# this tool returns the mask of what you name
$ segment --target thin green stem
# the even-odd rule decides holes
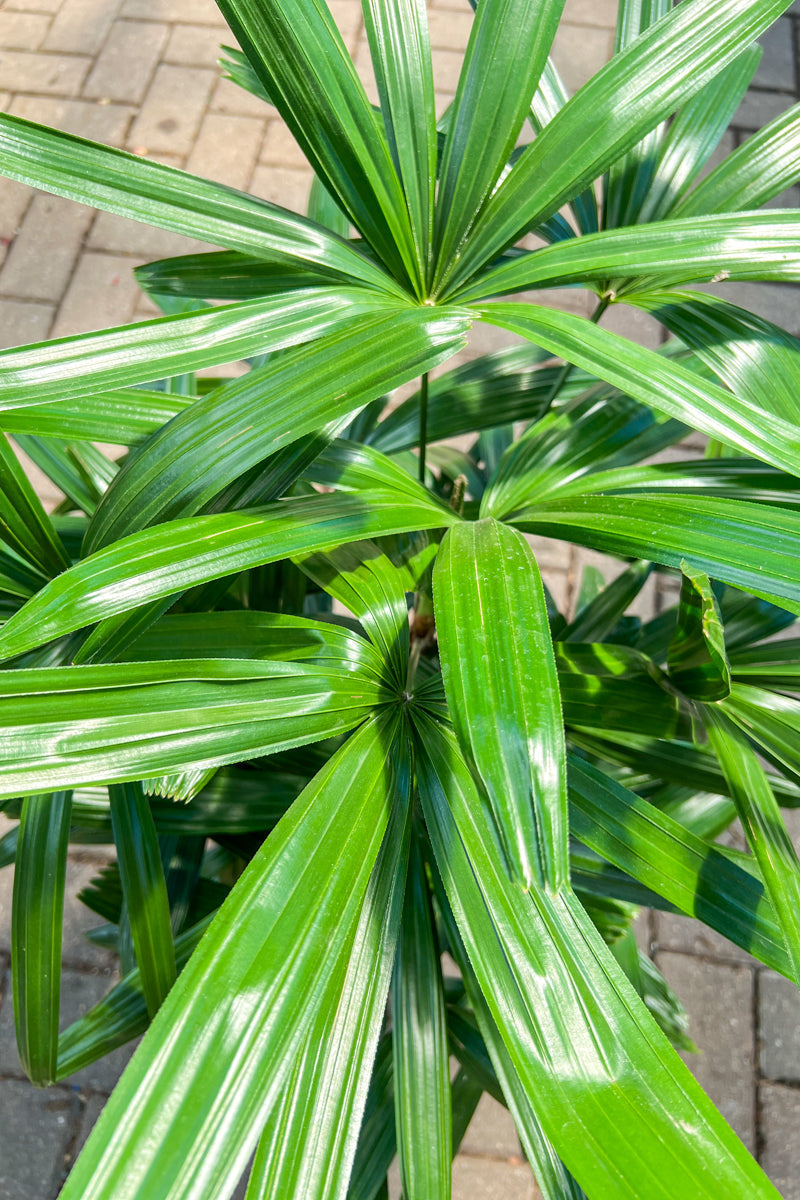
[[[420,397],[419,451],[419,479],[421,483],[425,484],[428,413],[428,372],[421,376]]]

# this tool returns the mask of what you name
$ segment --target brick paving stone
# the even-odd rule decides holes
[[[460,1154],[453,1160],[453,1185],[452,1200],[534,1200],[539,1197],[528,1166]],[[389,1200],[400,1200],[402,1192],[398,1165],[396,1159],[389,1172]]]
[[[800,997],[796,984],[774,972],[762,971],[759,980],[759,1015],[761,1047],[760,1062],[762,1073],[770,1080],[800,1082]]]
[[[632,926],[637,945],[642,953],[649,955],[651,947],[652,933],[650,912],[644,909],[639,911],[634,919]]]
[[[221,26],[227,29],[226,22],[214,0],[124,0],[121,16],[143,20],[163,21],[170,23],[186,23]]]
[[[129,253],[147,261],[199,252],[208,248],[204,243],[167,230],[161,230],[133,220],[113,214],[101,212],[97,216],[90,232],[87,243],[89,248],[117,254]]]
[[[232,33],[220,31],[217,27],[188,24],[180,24],[172,27],[168,43],[163,56],[164,61],[180,65],[216,67],[223,44],[236,46],[236,43]]]
[[[796,851],[800,854],[800,809],[789,809],[784,811],[784,819],[788,833],[795,847]]]
[[[755,1146],[755,1099],[753,1085],[753,1068],[752,973],[747,968],[707,963],[688,955],[659,952],[657,958],[659,967],[686,1007],[690,1017],[689,1033],[702,1053],[682,1056],[692,1072],[739,1136],[752,1151]]]
[[[81,1106],[77,1136],[71,1150],[71,1162],[76,1160],[101,1113],[106,1101],[105,1095],[91,1094]]]
[[[614,29],[616,25],[618,0],[566,0],[563,12],[563,19],[575,25],[598,26]]]
[[[722,935],[704,925],[701,921],[677,914],[658,912],[654,914],[656,941],[661,949],[675,950],[703,957],[707,957],[746,964],[754,964],[755,960],[744,950],[737,946]]]
[[[281,119],[268,121],[258,160],[263,164],[304,169],[308,166],[307,160],[291,132]]]
[[[126,323],[131,317],[137,302],[139,290],[132,273],[134,267],[138,264],[136,260],[88,251],[81,256],[58,312],[51,336],[62,337]]]
[[[585,83],[610,59],[613,49],[613,36],[607,29],[561,23],[551,51],[553,60],[569,93],[574,93]]]
[[[254,171],[249,190],[254,195],[295,212],[304,213],[307,207],[313,173],[309,167],[304,170],[275,168],[268,168],[261,166]]]
[[[71,855],[67,866],[63,926],[62,959],[67,966],[76,967],[101,973],[109,973],[116,965],[116,957],[108,951],[95,947],[84,938],[84,932],[102,923],[99,917],[77,900],[77,893],[90,882],[99,869],[97,864]],[[9,954],[10,948],[11,905],[13,888],[13,869],[5,868],[0,871],[0,953]]]
[[[460,1154],[500,1159],[521,1158],[521,1150],[519,1140],[512,1116],[507,1109],[485,1092],[479,1103],[473,1118],[461,1144]]]
[[[4,8],[11,11],[27,11],[43,13],[56,13],[60,7],[62,0],[6,0]]]
[[[772,1084],[763,1084],[759,1090],[761,1117],[762,1146],[760,1160],[762,1167],[778,1189],[784,1200],[800,1200],[800,1140],[796,1134],[800,1124],[800,1091]]]
[[[340,33],[348,49],[352,53],[362,29],[363,20],[360,0],[328,0],[328,7]]]
[[[223,77],[217,81],[209,104],[210,111],[221,112],[236,115],[260,117],[275,116],[275,109],[265,104],[264,100],[242,89],[231,80]],[[221,45],[225,39],[221,37]]]
[[[134,110],[129,105],[36,96],[15,96],[10,109],[12,114],[105,144],[119,146],[123,143]],[[6,181],[0,181],[0,187],[4,186]]]
[[[51,25],[44,43],[45,49],[74,53],[96,53],[100,50],[119,5],[119,0],[114,0],[109,4],[98,5],[97,0],[64,0]]]
[[[128,139],[129,146],[136,149],[140,147],[148,154],[163,152],[174,155],[186,155],[191,151],[214,81],[214,74],[211,70],[160,64]]]
[[[64,1156],[74,1131],[79,1111],[77,1098],[64,1089],[36,1090],[27,1083],[4,1079],[0,1084],[0,1110],[3,1114],[3,1153],[0,1157],[0,1200],[50,1200],[61,1178]]]
[[[2,50],[0,54],[0,88],[7,88],[13,91],[34,92],[54,95],[77,96],[91,64],[91,59],[86,57]]]
[[[459,1155],[453,1161],[453,1200],[475,1200],[479,1197],[483,1200],[534,1200],[534,1188],[533,1179],[529,1166]]]
[[[445,12],[440,10],[431,10],[429,14],[429,29],[431,46],[440,49],[459,50],[463,52],[468,42],[473,23],[473,18],[470,12],[460,13]]]
[[[265,122],[254,118],[212,113],[207,113],[203,120],[197,139],[186,165],[188,171],[239,189],[246,188],[254,167],[264,134]]]
[[[4,49],[34,50],[39,49],[50,27],[50,18],[44,14],[24,13],[2,10],[0,14],[0,46]]]
[[[140,21],[119,21],[114,24],[85,86],[84,94],[89,97],[140,103],[144,98],[168,37],[167,25]]]
[[[567,543],[557,539],[535,534],[526,534],[527,539],[533,550],[541,570],[560,571],[570,564],[573,548]]]
[[[368,45],[365,38],[358,43],[354,57],[354,63],[370,103],[376,104],[380,101],[374,78],[374,74]]]
[[[432,54],[434,82],[437,91],[455,94],[463,62],[463,54],[455,51],[442,49],[433,49]]]
[[[751,89],[744,97],[731,123],[736,127],[752,131],[759,129],[780,115],[795,103],[795,98],[785,93]]]
[[[0,951],[7,960],[10,950],[10,938],[11,916],[13,884],[13,867],[6,867],[0,870]],[[2,1003],[5,992],[3,989],[0,993],[0,1003]]]
[[[0,349],[41,341],[47,338],[55,310],[52,304],[29,303],[0,299]]]
[[[793,20],[784,17],[768,28],[759,40],[764,52],[753,79],[753,86],[773,89],[794,90],[796,85],[795,63],[793,37]]]
[[[6,179],[0,179],[0,240],[7,247],[16,235],[21,225],[24,215],[34,196],[34,190],[28,186]]]
[[[8,296],[57,302],[67,286],[74,263],[93,215],[93,209],[44,193],[35,195],[18,234],[11,246],[0,276],[0,293]]]
[[[455,98],[453,93],[443,92],[437,88],[434,95],[435,109],[435,113],[437,121],[441,119],[446,110],[451,106]]]
[[[568,611],[571,592],[571,585],[568,572],[562,569],[554,570],[543,567],[540,562],[543,580],[548,589],[557,608],[564,614]]]
[[[257,154],[252,191],[294,209],[304,210],[311,176],[289,132],[263,102],[217,76],[219,45],[233,40],[213,0],[89,0],[5,0],[0,16],[0,108],[10,103],[12,113],[175,163],[243,187]],[[692,1064],[733,1122],[752,1139],[752,1031],[749,956],[698,923],[663,913],[637,922],[638,943],[646,950],[652,933],[671,976],[693,1015],[692,1034],[707,1052]],[[96,216],[75,275],[58,313],[56,333],[152,316],[152,307],[130,277],[134,262],[195,251],[200,243],[107,214]],[[454,1200],[532,1200],[531,1172],[506,1161],[519,1153],[513,1126],[503,1109],[485,1100],[464,1144],[471,1152],[456,1159]],[[567,0],[555,55],[569,88],[575,89],[600,68],[611,53],[617,0]],[[77,891],[97,870],[89,861],[73,861],[69,869],[64,957],[81,971],[65,970],[64,1009],[92,1002],[109,985],[112,956],[86,943],[81,931],[100,922],[74,898]],[[799,1091],[766,1082],[761,1089],[764,1163],[789,1200],[799,1199],[795,1132],[800,1111]],[[736,115],[737,134],[757,128],[795,100],[777,89],[795,86],[786,19],[762,39],[766,53],[756,83]],[[431,0],[430,25],[437,75],[437,113],[452,99],[473,18],[466,0]],[[767,1074],[793,1061],[795,1031],[784,980],[763,971],[759,1031]],[[16,344],[46,337],[54,315],[53,302],[25,302],[15,286],[14,295],[0,301],[0,344]],[[719,290],[730,299],[800,333],[798,289],[746,284]],[[0,258],[16,236],[19,257],[46,197],[32,202],[30,189],[1,181],[0,186]],[[552,539],[534,538],[535,551],[559,606],[566,608],[586,553]],[[331,0],[331,10],[373,101],[377,99],[358,0]],[[651,346],[661,339],[646,315],[620,305],[605,315],[604,325]],[[76,1149],[97,1117],[102,1099],[92,1091],[78,1110],[67,1092],[59,1091],[58,1103],[68,1102]],[[588,315],[594,299],[586,290],[564,289],[519,297]],[[519,339],[484,326],[474,332],[467,350],[447,366]],[[652,579],[641,599],[642,613],[670,604],[677,592],[673,578]],[[0,966],[7,965],[10,871],[0,871]],[[0,288],[17,272],[23,289],[41,285],[43,266],[17,267],[9,252],[0,280]],[[14,1200],[56,1194],[58,1152],[50,1162],[56,1173],[24,1191],[15,1184]],[[82,1088],[109,1087],[113,1077],[99,1064],[77,1078]],[[722,159],[737,142],[728,132],[708,166]],[[772,205],[798,205],[800,193],[791,188]],[[62,208],[68,230],[87,210]],[[82,99],[78,99],[91,54],[97,56]],[[36,1105],[40,1100],[27,1085],[11,1082]],[[39,1118],[30,1120],[35,1157]],[[40,483],[51,504],[56,490]],[[134,87],[130,94],[119,95],[112,89]],[[144,103],[135,121],[132,104]],[[102,68],[110,85],[101,91]]]

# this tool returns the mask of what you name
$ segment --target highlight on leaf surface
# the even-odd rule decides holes
[[[480,0],[451,104],[439,114],[428,15],[423,0],[364,0],[364,25],[378,103],[371,101],[326,0],[218,0],[239,48],[225,50],[224,70],[293,137],[315,175],[305,213],[10,114],[0,114],[0,173],[29,186],[216,247],[139,266],[135,278],[161,317],[0,351],[0,805],[13,824],[0,840],[0,868],[15,865],[11,945],[14,1021],[22,1065],[34,1084],[64,1083],[115,1049],[142,1040],[64,1186],[64,1200],[217,1200],[245,1185],[247,1200],[386,1200],[395,1156],[405,1200],[449,1200],[454,1158],[484,1092],[508,1107],[544,1200],[772,1198],[778,1193],[677,1055],[694,1047],[683,1005],[633,936],[638,906],[691,916],[787,980],[800,980],[799,865],[781,810],[800,807],[800,474],[800,340],[742,305],[739,288],[800,280],[800,215],[766,205],[797,179],[800,150],[797,106],[705,171],[757,67],[756,42],[791,0],[620,0],[612,60],[571,97],[551,60],[563,0]],[[97,846],[108,856],[77,898],[97,921],[88,938],[119,956],[121,980],[81,1018],[62,1028],[60,955],[70,848]],[[623,301],[665,331],[657,351],[639,344],[610,312]],[[21,466],[27,456],[64,497],[47,513]],[[584,288],[588,317],[548,307],[555,287]],[[568,578],[549,569],[568,543],[590,553]],[[738,816],[749,853],[719,842]],[[712,439],[704,459],[682,441],[689,431]]]

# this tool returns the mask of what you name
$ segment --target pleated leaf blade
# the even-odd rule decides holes
[[[444,681],[452,720],[461,745],[487,795],[497,831],[513,876],[527,889],[535,882],[557,892],[568,878],[568,840],[565,749],[559,689],[543,588],[535,558],[522,535],[490,518],[456,527],[446,537],[434,568],[434,600]]]

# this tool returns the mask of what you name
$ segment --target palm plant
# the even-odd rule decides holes
[[[63,1190],[64,1199],[229,1197],[255,1151],[246,1197],[376,1200],[397,1152],[405,1200],[448,1200],[451,1159],[484,1090],[509,1106],[544,1197],[775,1197],[777,1193],[669,1045],[688,1047],[683,1009],[632,938],[636,904],[692,914],[789,978],[800,979],[800,869],[779,809],[800,804],[800,640],[774,640],[800,613],[798,341],[695,282],[800,279],[800,214],[761,207],[795,179],[800,163],[800,111],[793,108],[697,182],[757,66],[752,41],[790,5],[782,0],[622,0],[614,60],[569,100],[548,57],[564,0],[481,0],[454,103],[437,123],[424,6],[411,0],[364,0],[380,108],[371,107],[323,0],[219,0],[243,51],[227,54],[230,75],[277,107],[317,173],[308,216],[75,137],[0,114],[0,169],[14,179],[225,248],[141,267],[138,278],[164,318],[0,353],[0,425],[65,492],[60,510],[46,516],[6,439],[0,442],[1,796],[19,824],[1,843],[2,862],[14,860],[13,989],[20,1056],[34,1084],[56,1081],[148,1030]],[[92,938],[119,951],[124,977],[103,1002],[59,1035],[59,961],[66,856],[70,842],[114,842],[117,858],[81,896],[104,921]],[[629,564],[608,587],[588,572],[575,616],[560,613],[541,581],[528,533],[585,545]],[[656,353],[602,327],[603,313],[620,302],[654,315],[673,337]],[[520,334],[520,343],[433,377],[478,321]],[[654,570],[681,579],[679,603],[646,624],[627,611]],[[561,286],[587,287],[597,300],[591,320],[508,295]],[[713,439],[707,459],[651,462],[692,428]],[[740,855],[713,842],[739,816],[753,853]],[[239,358],[250,368],[232,381],[195,374]],[[118,464],[99,452],[95,440],[129,448]],[[458,963],[459,977],[442,976],[443,949]],[[392,392],[417,379],[417,389],[398,404]]]

